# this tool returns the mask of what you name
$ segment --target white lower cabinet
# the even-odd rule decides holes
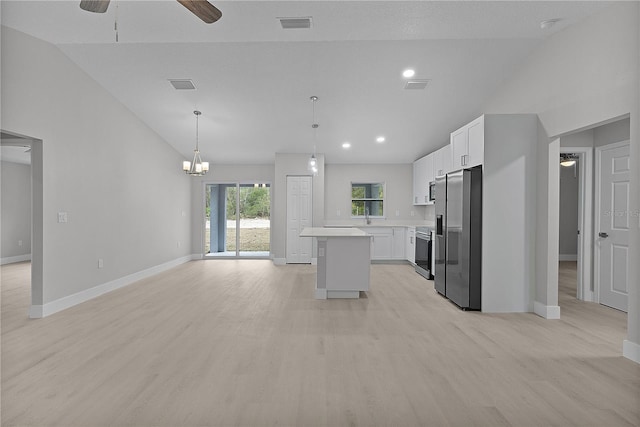
[[[406,235],[405,240],[406,241],[405,250],[406,259],[415,265],[415,227],[407,227]]]
[[[405,242],[406,228],[404,227],[393,227],[392,236],[392,259],[405,260],[405,252],[406,240]]]
[[[372,236],[371,241],[371,260],[386,260],[405,259],[405,248],[406,244],[405,237],[405,227],[370,227],[365,230]]]
[[[372,235],[371,242],[372,247],[371,250],[371,259],[376,260],[391,259],[392,247],[392,235],[391,228],[377,228],[375,229],[366,229],[367,232]]]

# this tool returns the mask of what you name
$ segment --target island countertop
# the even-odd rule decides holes
[[[308,227],[304,228],[300,234],[301,237],[367,237],[371,235],[357,228],[337,228],[315,227]]]

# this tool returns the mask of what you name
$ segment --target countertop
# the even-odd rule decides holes
[[[412,223],[404,222],[392,222],[378,223],[374,220],[371,224],[359,224],[351,223],[353,224],[343,223],[332,223],[330,222],[325,224],[325,227],[340,228],[358,228],[362,229],[384,227],[435,227],[435,221],[425,221]]]
[[[313,227],[307,227],[302,230],[299,237],[367,237],[370,235],[358,228],[343,227],[339,228]]]

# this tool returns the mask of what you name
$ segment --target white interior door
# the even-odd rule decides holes
[[[599,256],[598,270],[599,303],[627,312],[628,299],[628,239],[630,224],[630,208],[629,204],[630,190],[630,158],[629,141],[608,145],[597,150],[597,157],[599,169],[598,178],[599,182],[598,195],[599,200],[596,242],[596,250]]]
[[[299,235],[303,228],[312,226],[312,177],[308,176],[287,176],[287,225],[286,248],[286,263],[311,263],[312,253],[312,237],[300,237]]]

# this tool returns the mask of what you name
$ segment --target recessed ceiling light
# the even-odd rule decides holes
[[[415,71],[412,69],[407,69],[403,71],[403,77],[408,78],[410,78],[414,76],[415,75]]]
[[[376,139],[377,142],[380,143],[384,142],[385,141],[385,137],[383,136],[378,136]]]
[[[342,147],[345,149],[347,149],[351,147],[351,144],[348,142],[346,142],[342,144]]]

